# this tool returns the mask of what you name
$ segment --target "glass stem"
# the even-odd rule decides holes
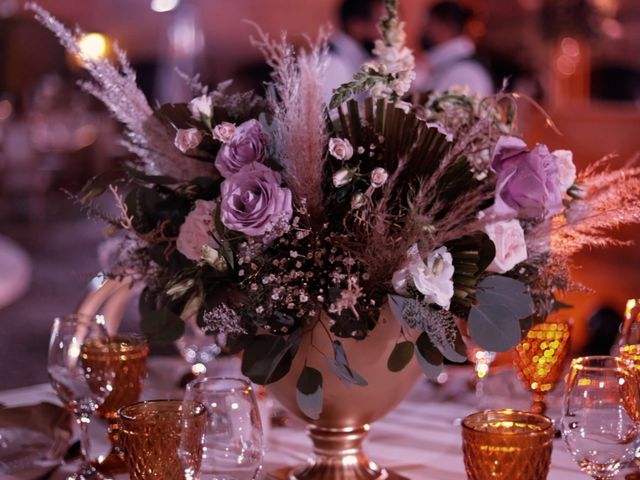
[[[81,462],[83,467],[90,466],[90,440],[88,430],[89,425],[90,421],[90,416],[85,413],[80,412],[76,416],[76,420],[78,424],[80,435]]]

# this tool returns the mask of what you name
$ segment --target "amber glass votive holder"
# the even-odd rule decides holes
[[[108,422],[108,433],[112,446],[110,453],[94,464],[96,469],[101,472],[110,475],[125,473],[127,469],[120,448],[117,410],[122,407],[139,401],[147,371],[146,362],[149,351],[149,346],[144,336],[137,334],[122,334],[105,338],[95,339],[83,345],[82,354],[84,366],[99,371],[109,369],[115,373],[112,385],[112,390],[98,410],[98,414]]]
[[[553,422],[549,418],[539,414],[516,410],[487,410],[467,416],[462,423],[463,451],[465,468],[469,480],[543,480],[548,477],[554,434]]]
[[[571,325],[569,321],[561,320],[548,320],[532,327],[514,350],[514,363],[519,377],[527,388],[533,395],[531,411],[535,413],[543,414],[547,411],[546,396],[557,384],[561,376],[570,349]]]
[[[185,470],[199,472],[202,453],[202,438],[205,430],[207,416],[205,406],[198,402],[184,402],[180,400],[150,400],[123,407],[118,411],[122,451],[132,480],[164,480],[185,478]],[[180,461],[178,447],[194,452],[190,457],[191,465],[185,465]],[[191,427],[188,434],[182,432],[182,420],[188,421]]]

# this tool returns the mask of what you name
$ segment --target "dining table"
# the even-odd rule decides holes
[[[486,408],[526,408],[530,400],[511,367],[495,369],[482,386],[482,395],[478,395],[473,387],[473,368],[450,366],[439,383],[421,379],[407,397],[385,417],[373,423],[364,449],[372,460],[411,480],[466,480],[462,449],[461,420],[468,414]],[[303,423],[283,411],[267,394],[260,399],[266,447],[261,479],[274,479],[272,472],[306,463],[312,448]],[[189,368],[180,358],[160,356],[149,358],[148,373],[142,398],[181,398],[182,391],[178,385],[180,376]],[[0,392],[0,401],[5,407],[33,404],[44,401],[61,404],[49,384],[39,384]],[[580,471],[560,437],[553,441],[553,450],[548,480],[584,480],[589,477]],[[108,452],[105,423],[97,419],[91,424],[92,450],[94,457]],[[216,361],[209,375],[239,374],[239,367],[234,360]],[[72,462],[61,466],[44,478],[55,480],[63,480],[78,465]],[[549,416],[553,418],[559,416],[560,392],[549,396]],[[625,479],[626,471],[615,478]],[[115,479],[129,478],[125,475]]]

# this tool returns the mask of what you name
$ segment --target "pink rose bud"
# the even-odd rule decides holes
[[[353,148],[349,141],[347,139],[335,138],[331,138],[329,142],[329,153],[335,158],[339,160],[345,161],[351,159],[354,153]]]
[[[232,123],[226,122],[222,122],[215,126],[212,133],[213,138],[223,143],[230,141],[233,137],[236,131],[236,125]]]
[[[174,142],[175,146],[183,153],[187,153],[187,151],[197,147],[201,142],[203,138],[203,134],[198,129],[194,128],[187,129],[178,129],[175,137]]]
[[[371,179],[371,186],[374,188],[378,188],[382,186],[387,181],[389,174],[384,168],[378,167],[371,172],[370,181]]]

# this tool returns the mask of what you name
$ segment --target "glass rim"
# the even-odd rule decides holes
[[[204,376],[195,379],[189,382],[186,386],[186,391],[205,392],[234,392],[247,390],[250,392],[254,391],[252,385],[247,381],[241,378],[229,376],[213,377]],[[226,388],[215,389],[211,388],[206,388],[206,385],[210,382],[234,382],[238,384],[238,387],[230,386]],[[199,386],[204,386],[201,388],[196,388]]]
[[[200,406],[200,408],[189,416],[196,417],[205,414],[206,410],[205,406],[200,402],[194,400],[170,399],[151,399],[149,400],[144,400],[125,405],[117,410],[117,414],[120,419],[127,421],[134,422],[139,419],[139,416],[128,412],[128,410],[136,410],[147,405],[168,405],[172,404],[177,406],[176,411],[181,411],[185,402],[191,403],[195,406]]]
[[[106,325],[106,320],[104,315],[100,314],[94,314],[94,315],[82,313],[67,313],[69,314],[58,315],[54,316],[54,323],[62,324],[66,323],[71,324],[73,323],[78,324],[84,324],[88,325],[94,322],[100,325]]]
[[[492,435],[496,433],[480,430],[470,423],[481,418],[485,418],[486,422],[490,422],[489,414],[502,415],[506,417],[502,419],[496,418],[496,420],[503,421],[510,421],[523,423],[534,424],[533,422],[527,422],[527,418],[536,420],[541,428],[539,430],[531,431],[505,432],[499,434],[506,434],[516,437],[532,436],[533,437],[544,436],[553,431],[553,421],[548,417],[544,415],[522,410],[512,409],[489,409],[470,414],[465,417],[462,422],[463,429],[476,434],[481,434]],[[507,416],[514,416],[511,420]]]
[[[618,371],[631,374],[630,366],[627,360],[620,356],[604,355],[595,355],[593,356],[583,356],[572,359],[570,366],[572,370],[600,372],[607,371]],[[599,361],[604,363],[610,361],[613,365],[586,365],[587,362],[597,362]]]

